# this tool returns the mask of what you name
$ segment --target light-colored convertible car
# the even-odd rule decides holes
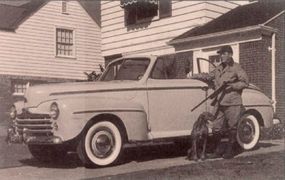
[[[11,109],[12,126],[8,131],[8,141],[12,143],[26,143],[33,156],[40,160],[61,156],[71,150],[76,151],[83,163],[101,166],[106,166],[115,163],[121,156],[125,145],[135,143],[164,141],[169,140],[173,141],[190,135],[193,124],[200,114],[205,111],[211,111],[210,100],[204,103],[192,112],[190,110],[214,91],[209,88],[207,84],[201,81],[189,78],[177,79],[173,75],[172,69],[168,68],[167,61],[157,56],[141,56],[139,57],[123,57],[109,64],[99,80],[95,82],[85,82],[39,85],[28,87],[25,96],[25,101],[15,103]],[[251,149],[259,142],[260,127],[270,127],[273,123],[273,110],[271,100],[253,85],[243,91],[243,101],[246,110],[239,123],[237,139],[239,144],[246,150]]]

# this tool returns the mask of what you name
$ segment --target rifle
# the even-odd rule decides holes
[[[191,113],[192,112],[202,104],[208,100],[208,99],[212,99],[219,95],[223,90],[224,92],[225,87],[226,89],[227,83],[223,83],[223,85],[216,90],[210,95],[208,96],[198,104],[194,107],[191,109]]]

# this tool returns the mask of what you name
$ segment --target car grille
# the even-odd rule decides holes
[[[53,135],[53,122],[49,115],[37,114],[24,113],[20,115],[19,114],[15,121],[15,126],[18,133],[21,134],[25,133],[30,135],[41,136],[46,136]]]

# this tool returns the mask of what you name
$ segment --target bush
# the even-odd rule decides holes
[[[281,123],[273,125],[273,127],[271,128],[267,128],[261,129],[261,138],[262,140],[279,139],[283,139],[285,135],[285,124],[282,120]]]

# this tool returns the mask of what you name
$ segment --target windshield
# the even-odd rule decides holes
[[[138,58],[134,59],[123,59],[119,61],[116,61],[116,62],[109,65],[108,68],[100,80],[103,81],[122,80],[139,80],[142,78],[146,71],[150,62],[150,60],[146,58]]]

